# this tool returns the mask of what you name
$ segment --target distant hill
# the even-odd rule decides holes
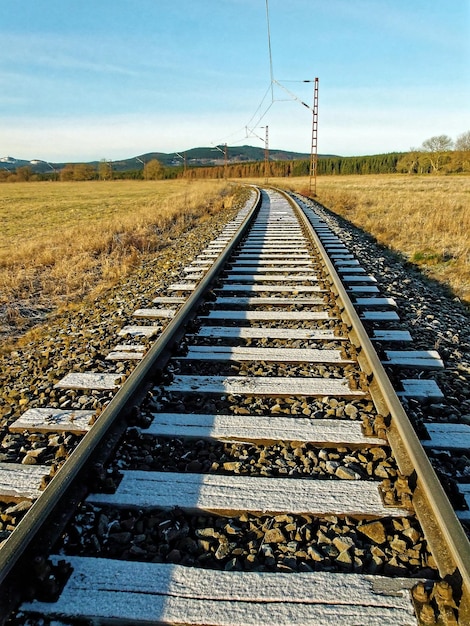
[[[224,164],[224,146],[216,147],[203,147],[193,148],[183,152],[164,153],[160,152],[152,152],[121,160],[111,161],[113,170],[118,171],[139,170],[143,168],[144,164],[155,158],[167,167],[174,167],[181,166],[185,157],[188,166],[207,166]],[[39,159],[34,159],[29,161],[10,157],[2,157],[0,161],[0,168],[12,171],[19,167],[31,167],[32,171],[36,173],[50,172],[54,170],[61,170],[67,163],[52,163]],[[244,146],[227,146],[227,159],[229,163],[257,162],[264,161],[265,155],[264,147]],[[270,149],[269,154],[270,161],[277,161],[306,159],[310,158],[310,154],[277,149]],[[96,167],[100,161],[94,161],[87,163]]]
[[[17,168],[15,167],[30,166],[34,161],[28,161],[19,159],[9,156],[5,157],[0,157],[0,168],[10,170]]]
[[[160,152],[152,152],[140,155],[136,157],[119,161],[113,161],[113,169],[119,171],[134,169],[141,169],[144,164],[155,158],[167,167],[174,167],[183,165],[185,159],[188,166],[206,166],[223,164],[225,159],[224,150],[223,145],[217,148],[213,147],[199,147],[190,149],[183,152],[164,153]],[[229,163],[238,163],[258,161],[263,161],[265,157],[265,153],[264,148],[249,146],[227,146],[227,159]],[[270,161],[301,159],[310,158],[309,154],[274,149],[269,151],[269,157]]]

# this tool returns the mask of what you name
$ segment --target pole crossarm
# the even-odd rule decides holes
[[[313,110],[311,106],[304,102],[297,96],[283,85],[283,84],[278,81],[274,79],[273,78],[273,82],[285,91],[295,100],[307,108],[312,111]],[[310,81],[302,81],[305,82],[312,82]]]

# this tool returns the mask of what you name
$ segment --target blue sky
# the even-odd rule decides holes
[[[18,2],[2,0],[0,4],[0,155],[28,159],[40,158],[54,162],[126,158],[152,151],[172,152],[218,143],[263,145],[264,125],[269,125],[270,147],[310,152],[312,113],[271,80],[265,0],[22,0]],[[273,77],[299,99],[312,104],[312,85],[300,81],[320,77],[318,147],[320,153],[356,155],[408,150],[434,135],[446,134],[453,138],[470,129],[470,0],[269,0]]]

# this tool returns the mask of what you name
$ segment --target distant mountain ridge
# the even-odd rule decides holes
[[[193,148],[185,151],[168,153],[160,152],[150,152],[126,159],[109,161],[115,171],[141,170],[146,162],[156,159],[168,167],[182,166],[185,158],[188,167],[219,165],[225,163],[225,146],[221,145],[216,147],[203,147]],[[0,168],[12,171],[19,167],[30,167],[34,173],[43,173],[48,171],[61,170],[67,163],[83,163],[83,161],[51,162],[39,159],[25,160],[9,156],[0,158]],[[227,146],[227,162],[231,164],[264,161],[265,157],[265,148],[245,145],[246,146]],[[310,154],[272,148],[269,152],[269,161],[295,160],[310,158]],[[93,161],[86,164],[97,166],[100,161]]]

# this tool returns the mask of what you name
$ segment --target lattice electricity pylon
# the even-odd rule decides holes
[[[314,88],[313,107],[312,112],[313,116],[312,121],[312,134],[311,153],[310,166],[309,189],[310,196],[316,197],[316,191],[317,170],[318,162],[318,95],[319,79],[315,77],[314,84]]]
[[[269,127],[267,125],[258,128],[265,128],[265,137],[264,142],[265,146],[264,153],[264,166],[265,184],[269,183],[268,182],[270,172],[269,163]],[[255,128],[251,129],[246,126],[245,129],[247,138],[252,136],[257,137],[261,142],[264,139],[255,132]]]
[[[224,179],[227,179],[228,161],[228,146],[226,142],[222,145],[224,146],[224,150],[222,150],[219,146],[215,146],[212,150],[217,150],[223,154],[224,154]]]
[[[269,126],[265,126],[265,166],[264,170],[265,176],[265,184],[267,184],[269,179],[269,151],[268,130]]]

